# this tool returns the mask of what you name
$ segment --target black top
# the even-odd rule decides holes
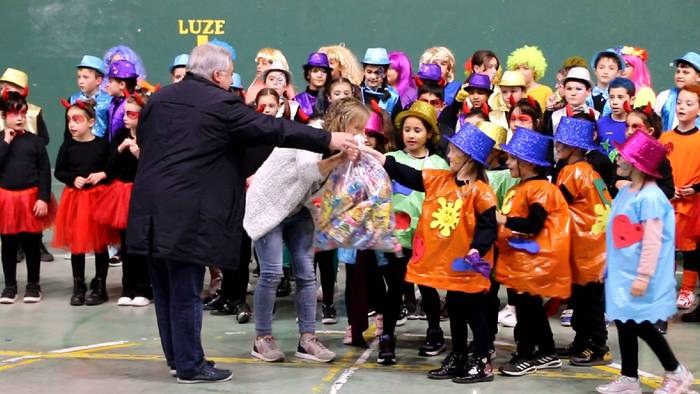
[[[111,178],[117,179],[123,182],[133,182],[135,177],[138,163],[138,159],[131,153],[129,149],[125,149],[120,153],[117,148],[127,138],[131,139],[130,129],[123,128],[118,130],[111,144],[111,152],[108,163],[107,172]]]
[[[51,183],[51,174],[49,158],[42,138],[29,132],[16,135],[9,145],[4,140],[5,134],[3,130],[0,134],[0,187],[9,190],[20,190],[35,187],[39,187],[39,199],[46,202],[50,201]]]
[[[511,230],[527,234],[537,235],[544,228],[544,224],[548,215],[548,214],[544,207],[538,203],[533,203],[528,207],[529,209],[528,216],[524,218],[520,217],[508,217],[505,226]],[[521,181],[521,184],[533,180],[546,180],[546,176],[537,176]]]
[[[496,208],[495,206],[479,214],[476,214],[476,224],[474,232],[474,236],[470,245],[470,249],[476,249],[482,257],[487,254],[493,245],[497,238],[498,232],[498,227],[496,219]],[[422,171],[416,169],[412,167],[399,163],[391,156],[387,156],[384,167],[391,178],[396,180],[403,185],[413,190],[425,192],[423,181]],[[468,183],[464,181],[456,180],[457,185],[462,186]]]
[[[77,141],[71,138],[64,141],[59,150],[56,163],[55,172],[55,177],[60,181],[70,187],[74,187],[74,182],[77,176],[86,177],[92,173],[104,171],[107,172],[107,165],[110,155],[110,147],[108,142],[104,138],[96,137],[90,141],[84,142]],[[84,188],[95,186],[85,184]],[[99,183],[107,182],[105,179]]]

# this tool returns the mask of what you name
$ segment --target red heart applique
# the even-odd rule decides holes
[[[407,213],[403,212],[396,212],[395,216],[396,230],[405,230],[409,228],[411,222],[411,218]]]
[[[616,215],[613,220],[613,240],[615,248],[624,248],[641,241],[643,237],[643,228],[641,224],[632,224],[628,216],[624,215]]]

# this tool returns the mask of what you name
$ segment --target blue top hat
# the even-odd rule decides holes
[[[390,61],[387,52],[385,48],[368,48],[365,54],[362,62],[363,64],[376,65],[386,66],[390,65]]]
[[[516,127],[510,142],[502,146],[502,150],[517,158],[532,164],[544,167],[548,167],[552,165],[548,159],[548,154],[551,150],[551,138],[532,130],[520,127]]]
[[[80,68],[89,68],[94,70],[104,75],[105,75],[104,65],[102,59],[94,56],[88,55],[84,55],[80,63],[75,67]]]
[[[179,67],[185,67],[187,64],[189,59],[189,55],[187,54],[180,54],[175,57],[173,63],[170,68],[171,72],[174,68]]]
[[[243,89],[242,80],[240,74],[236,73],[233,73],[232,78],[232,82],[230,87],[236,89]]]
[[[554,135],[554,141],[570,146],[586,150],[591,150],[597,148],[594,141],[595,125],[593,122],[582,119],[567,117],[562,117]]]
[[[236,51],[230,44],[226,42],[215,38],[209,42],[210,44],[218,46],[223,48],[227,50],[229,53],[233,61],[236,62],[237,60],[237,55]]]
[[[475,126],[467,122],[457,133],[450,137],[446,137],[451,143],[473,159],[486,166],[487,159],[495,143],[496,142]]]
[[[595,54],[590,63],[594,70],[597,66],[598,62],[603,55],[610,56],[616,58],[618,63],[619,69],[622,72],[625,68],[625,62],[620,53],[613,48],[609,48],[599,52]]]
[[[682,61],[688,63],[692,66],[699,72],[700,72],[700,54],[691,51],[687,53],[680,58],[676,59],[674,62],[675,66],[677,66],[679,61]]]

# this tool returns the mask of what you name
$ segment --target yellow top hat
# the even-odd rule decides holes
[[[12,68],[7,68],[4,72],[0,78],[0,82],[8,82],[18,86],[23,89],[28,87],[28,76],[25,72]]]
[[[486,121],[482,121],[477,124],[477,127],[495,142],[494,148],[502,151],[501,145],[506,143],[507,135],[507,130],[497,124]]]
[[[433,106],[423,101],[415,101],[409,108],[409,109],[399,113],[395,120],[395,126],[400,131],[402,123],[405,118],[412,116],[421,119],[429,124],[430,128],[433,133],[433,136],[430,141],[435,144],[439,141],[440,132],[437,123],[437,114]]]
[[[526,87],[525,79],[521,72],[509,70],[504,72],[499,83],[499,86],[516,87],[520,86],[521,87]]]

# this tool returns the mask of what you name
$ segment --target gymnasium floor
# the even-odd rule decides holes
[[[203,340],[207,355],[220,366],[234,370],[233,381],[218,384],[178,385],[169,374],[162,357],[156,326],[153,306],[143,308],[117,307],[116,303],[120,290],[121,268],[110,268],[108,283],[110,302],[96,307],[72,307],[67,304],[72,290],[69,261],[57,252],[55,262],[42,264],[43,302],[33,305],[20,303],[0,306],[0,378],[2,393],[56,393],[225,392],[254,393],[282,391],[286,393],[443,393],[458,392],[481,393],[591,393],[598,384],[616,377],[616,366],[588,368],[566,367],[520,378],[509,378],[497,375],[494,382],[474,385],[459,385],[446,381],[430,381],[424,372],[437,366],[445,355],[427,359],[416,355],[426,328],[425,321],[409,321],[405,326],[397,328],[399,364],[390,368],[375,364],[376,351],[343,346],[341,337],[346,323],[342,318],[334,325],[318,325],[319,336],[339,357],[331,364],[317,364],[295,360],[296,333],[293,296],[278,299],[275,334],[288,357],[285,363],[267,364],[252,358],[249,354],[254,333],[253,323],[240,325],[233,318],[205,315]],[[700,379],[699,325],[671,322],[668,338],[681,361]],[[641,346],[640,364],[645,392],[652,392],[659,384],[663,371],[648,348]],[[506,362],[513,348],[512,329],[502,328],[498,335],[496,367]],[[562,345],[572,339],[573,331],[551,320],[557,342]],[[619,363],[619,354],[615,329],[610,327],[610,344]],[[342,305],[343,274],[341,270],[335,305]],[[23,263],[18,271],[21,300],[26,277]],[[94,266],[89,258],[87,275],[91,275]],[[449,336],[448,322],[442,322],[443,328]]]

